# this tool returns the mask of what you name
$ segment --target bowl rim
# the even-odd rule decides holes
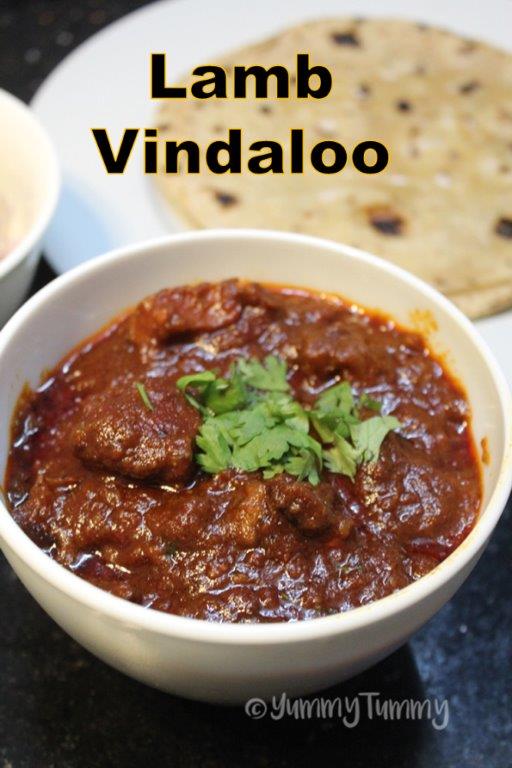
[[[0,494],[0,544],[4,544],[41,580],[73,600],[126,625],[148,632],[194,642],[247,646],[302,642],[349,633],[404,612],[439,591],[477,558],[487,542],[506,504],[512,485],[512,395],[503,373],[482,338],[467,317],[444,296],[415,276],[384,260],[353,247],[306,235],[266,230],[244,229],[211,229],[177,233],[120,248],[82,264],[57,278],[38,292],[21,307],[0,332],[0,368],[3,353],[19,329],[28,322],[38,308],[65,293],[68,287],[87,278],[89,274],[108,266],[139,258],[149,251],[174,247],[190,241],[203,241],[208,244],[228,239],[256,240],[269,243],[278,240],[328,251],[362,261],[371,269],[387,273],[430,299],[442,313],[449,315],[465,333],[487,367],[496,388],[504,424],[504,448],[495,489],[469,535],[445,560],[429,573],[396,592],[369,604],[341,613],[296,622],[260,623],[223,623],[174,615],[137,605],[94,586],[51,559],[25,534],[12,517]]]
[[[55,211],[59,197],[61,186],[61,176],[59,164],[54,146],[46,130],[28,105],[8,91],[0,88],[0,106],[11,110],[13,114],[17,113],[20,119],[28,122],[39,143],[39,151],[45,153],[49,166],[45,181],[47,189],[33,222],[17,244],[0,259],[0,280],[17,267],[24,259],[28,257],[43,235]]]

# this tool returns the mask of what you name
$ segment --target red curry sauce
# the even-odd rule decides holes
[[[216,621],[261,622],[307,619],[350,609],[390,594],[429,572],[461,543],[475,523],[481,500],[481,482],[464,393],[430,352],[422,337],[339,299],[299,290],[232,281],[160,291],[67,356],[36,391],[21,396],[15,415],[6,486],[13,517],[34,542],[50,556],[81,577],[127,600],[171,613]],[[194,461],[194,443],[201,417],[174,385],[182,375],[213,368],[225,376],[233,360],[274,354],[287,361],[293,396],[307,407],[322,390],[342,380],[383,403],[383,413],[396,415],[403,426],[385,439],[377,463],[360,466],[354,480],[324,471],[319,486],[282,474],[265,481],[259,473],[223,472],[214,476],[203,473]],[[134,383],[142,382],[155,408],[145,410]]]

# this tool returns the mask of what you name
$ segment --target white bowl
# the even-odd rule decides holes
[[[290,234],[241,230],[185,233],[118,251],[81,266],[57,279],[24,305],[0,333],[0,420],[4,426],[0,441],[0,472],[5,470],[9,439],[7,427],[23,383],[37,384],[42,371],[55,364],[72,347],[124,309],[161,287],[236,276],[337,292],[365,306],[384,310],[403,324],[411,326],[411,314],[424,309],[439,327],[431,338],[432,347],[443,354],[450,367],[466,387],[473,414],[473,427],[477,442],[487,437],[490,461],[484,468],[484,505],[477,524],[461,546],[426,577],[381,600],[346,613],[297,623],[239,625],[214,623],[170,615],[127,602],[89,584],[47,557],[18,527],[4,505],[0,505],[0,542],[7,558],[26,587],[55,621],[79,642],[109,664],[146,683],[180,695],[216,702],[239,702],[251,697],[265,697],[285,691],[291,694],[310,692],[351,676],[393,651],[450,599],[477,562],[499,518],[510,492],[512,471],[511,425],[512,409],[510,393],[501,373],[474,327],[451,303],[418,279],[381,260],[348,247],[313,238]]]
[[[23,102],[0,88],[0,197],[6,196],[17,214],[22,220],[20,232],[13,247],[0,260],[0,327],[19,305],[27,291],[35,271],[40,254],[41,240],[56,207],[60,185],[60,176],[55,151],[45,131],[30,109]]]

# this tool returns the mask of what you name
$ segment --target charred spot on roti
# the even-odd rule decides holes
[[[331,37],[332,41],[337,45],[341,46],[356,47],[361,47],[361,43],[357,35],[352,31],[341,31],[339,32],[332,32]]]
[[[476,91],[481,88],[481,84],[476,80],[471,80],[459,86],[459,92],[464,95],[470,94]]]
[[[367,98],[372,92],[371,86],[367,83],[363,82],[358,85],[358,88],[357,93],[360,98]]]
[[[396,107],[398,111],[403,112],[408,112],[412,111],[412,106],[411,102],[405,99],[401,99],[396,102]]]
[[[404,234],[405,226],[405,220],[403,216],[390,206],[386,205],[375,205],[367,208],[366,213],[370,225],[378,232],[386,236],[399,236]]]
[[[502,217],[498,219],[495,225],[495,233],[499,236],[505,239],[512,239],[512,216]]]
[[[227,208],[231,207],[238,203],[238,199],[237,196],[231,193],[225,192],[219,190],[215,190],[214,193],[215,198],[220,205]]]

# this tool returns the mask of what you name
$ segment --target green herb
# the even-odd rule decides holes
[[[178,389],[185,391],[187,387],[191,386],[203,388],[207,384],[216,380],[216,374],[212,371],[203,371],[201,372],[184,376],[179,379],[177,383]]]
[[[254,359],[250,360],[240,360],[238,366],[242,376],[249,385],[257,389],[269,391],[281,392],[285,392],[289,390],[289,386],[286,377],[286,363],[275,356],[267,356],[264,361],[263,365],[258,361]]]
[[[300,480],[308,480],[314,485],[318,484],[320,480],[319,473],[319,465],[322,463],[317,460],[316,451],[310,451],[304,450],[290,457],[284,465],[277,465],[282,467],[281,471],[285,471],[292,475],[296,476]]]
[[[359,455],[357,451],[344,437],[334,434],[334,447],[324,450],[324,458],[326,466],[331,472],[345,475],[354,480],[358,464]]]
[[[179,379],[177,383],[177,388],[183,391],[188,402],[204,415],[208,415],[208,409],[201,404],[190,392],[186,392],[186,390],[190,385],[201,395],[203,395],[209,384],[216,381],[216,376],[214,372],[210,371],[205,371],[184,376]]]
[[[331,387],[324,391],[318,398],[315,405],[315,410],[319,413],[329,413],[334,411],[338,411],[343,414],[349,414],[354,408],[354,399],[352,389],[349,383],[345,381]]]
[[[264,361],[240,359],[232,366],[226,378],[218,377],[212,370],[181,377],[176,384],[191,403],[204,417],[196,439],[198,464],[208,473],[215,474],[230,468],[248,472],[262,471],[264,479],[283,472],[317,485],[324,464],[329,471],[345,475],[353,479],[360,464],[376,461],[383,441],[389,432],[401,426],[393,416],[378,416],[362,421],[359,415],[360,409],[364,408],[380,412],[381,404],[364,394],[357,401],[348,381],[340,383],[322,392],[311,409],[306,409],[292,397],[287,379],[286,363],[276,356],[267,356]]]
[[[151,401],[144,385],[144,384],[136,381],[135,386],[143,403],[147,410],[154,411],[154,407]]]
[[[346,438],[350,437],[350,426],[358,421],[354,399],[351,387],[348,382],[342,382],[326,390],[319,396],[311,413],[312,423],[322,440],[329,443],[334,441],[335,435],[339,435]]]
[[[206,472],[215,474],[228,468],[231,464],[232,456],[230,447],[225,435],[218,422],[213,418],[208,418],[203,424],[196,439],[197,446],[202,450],[197,456],[197,461]]]
[[[230,372],[230,379],[217,378],[213,371],[206,371],[181,377],[177,383],[178,388],[185,393],[186,399],[204,415],[210,415],[226,413],[243,406],[247,400],[247,394],[245,385],[237,367],[233,367]],[[192,388],[201,399],[202,403],[187,390],[187,388]]]
[[[230,372],[230,376],[229,380],[223,379],[218,379],[209,385],[206,394],[206,405],[213,413],[218,414],[227,413],[242,407],[247,403],[247,392],[245,384],[237,367],[233,367]]]
[[[375,411],[378,413],[380,413],[382,409],[382,404],[378,401],[374,399],[366,393],[363,393],[359,399],[359,408],[364,408]]]
[[[352,441],[358,454],[358,461],[372,463],[377,461],[381,446],[383,441],[389,432],[397,429],[401,426],[399,421],[394,416],[376,416],[352,426],[351,431]]]

